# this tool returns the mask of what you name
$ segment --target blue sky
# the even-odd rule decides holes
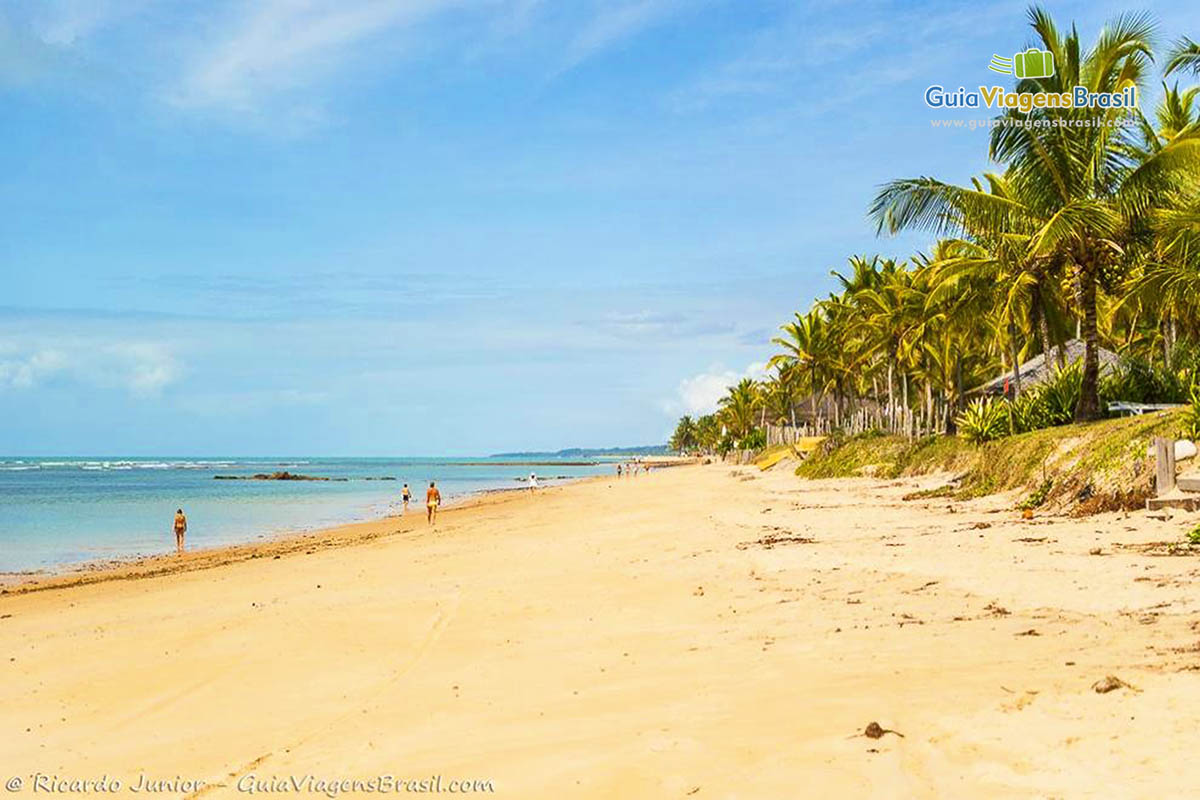
[[[723,386],[767,358],[773,329],[832,286],[827,273],[855,252],[905,256],[927,244],[922,238],[877,239],[864,213],[875,186],[894,177],[928,174],[959,181],[986,168],[986,132],[933,129],[921,95],[930,83],[973,86],[994,81],[986,62],[1026,44],[1025,4],[713,0],[265,0],[256,3],[129,0],[0,1],[0,421],[0,452],[12,454],[471,454],[503,450],[661,442],[681,412],[703,412]],[[1075,19],[1089,41],[1103,20],[1129,7],[1113,3],[1059,3],[1048,6],[1063,24]],[[1200,32],[1189,3],[1150,6],[1167,38]]]

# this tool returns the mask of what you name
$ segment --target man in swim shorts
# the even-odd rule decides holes
[[[402,490],[403,513],[407,513],[411,497],[411,492],[408,484],[404,483]]]
[[[427,516],[427,522],[432,525],[435,521],[438,507],[441,501],[440,491],[436,487],[435,482],[431,481],[426,494]]]

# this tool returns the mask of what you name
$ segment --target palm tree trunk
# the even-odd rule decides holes
[[[873,416],[878,417],[878,410],[880,406],[880,394],[878,384],[877,375],[873,374],[872,377],[872,400],[874,404],[874,408],[872,412]],[[878,418],[875,425],[879,425]]]
[[[1047,315],[1040,285],[1035,285],[1032,291],[1031,306],[1031,311],[1034,317],[1035,327],[1039,335],[1044,361],[1048,361],[1050,357],[1051,345]]]
[[[887,376],[888,422],[889,432],[894,432],[895,413],[894,392],[893,386],[894,378],[894,362],[889,359]]]
[[[1077,270],[1079,293],[1082,309],[1082,325],[1081,332],[1085,347],[1081,392],[1075,412],[1075,420],[1079,422],[1096,420],[1102,416],[1098,395],[1099,381],[1098,326],[1097,315],[1096,276],[1090,266],[1078,265]]]
[[[814,429],[819,433],[819,428],[817,402],[817,383],[816,370],[814,369],[811,374],[810,381],[810,407]]]
[[[1169,335],[1167,321],[1164,319],[1160,325],[1160,331],[1161,336],[1164,362],[1164,366],[1169,365],[1170,359],[1170,348]]]
[[[933,428],[934,408],[934,401],[932,389],[932,382],[927,380],[925,384],[926,404],[926,413],[922,433],[926,425],[931,433]]]
[[[1174,346],[1174,320],[1169,310],[1163,324],[1164,367],[1168,369],[1170,368]]]
[[[1014,398],[1020,396],[1021,392],[1021,381],[1019,355],[1016,343],[1016,337],[1014,327],[1009,325],[1009,344],[1010,356],[1012,361]]]
[[[963,380],[962,359],[960,354],[955,361],[955,393],[952,402],[948,404],[948,410],[947,414],[948,420],[948,433],[953,434],[957,433],[956,412],[963,399]]]

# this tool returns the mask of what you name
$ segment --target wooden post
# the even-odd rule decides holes
[[[1158,437],[1154,440],[1156,456],[1156,495],[1161,497],[1176,489],[1176,482],[1175,443],[1173,438]]]

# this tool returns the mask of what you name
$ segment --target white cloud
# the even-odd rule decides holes
[[[667,107],[682,113],[696,112],[725,101],[757,95],[774,95],[784,98],[804,97],[803,108],[812,115],[850,104],[870,94],[952,63],[962,49],[971,50],[980,31],[993,30],[1012,13],[1007,7],[955,6],[943,11],[920,7],[863,10],[860,23],[848,28],[841,23],[847,10],[839,3],[798,2],[774,24],[747,40],[741,53],[667,96]],[[927,46],[932,37],[947,43],[932,49]],[[821,93],[811,91],[819,82]],[[904,30],[905,36],[897,37],[895,31]]]
[[[250,5],[217,28],[219,33],[203,42],[166,98],[177,106],[195,108],[210,107],[245,112],[257,111],[268,95],[306,86],[379,37],[405,30],[455,8],[481,9],[495,20],[489,35],[501,38],[528,32],[547,4],[540,0],[495,0],[473,5],[460,0],[268,0]],[[679,10],[685,0],[621,0],[604,2],[565,41],[565,71],[600,52],[642,32]],[[319,114],[319,109],[310,101],[305,114]]]
[[[0,389],[28,389],[67,368],[68,360],[62,352],[51,349],[41,349],[27,354],[23,354],[10,347],[0,351]]]
[[[182,366],[166,346],[156,343],[134,342],[98,343],[73,341],[42,345],[24,345],[13,342],[0,343],[0,390],[29,390],[52,380],[66,380],[103,388],[118,388],[138,397],[155,397],[182,376]]]
[[[248,6],[216,40],[208,43],[193,61],[170,99],[179,106],[221,106],[241,110],[253,109],[261,94],[294,86],[329,68],[355,46],[387,30],[409,25],[456,4],[458,0],[270,0]]]
[[[664,410],[671,414],[686,414],[697,416],[713,413],[717,408],[719,400],[726,395],[728,388],[735,385],[746,377],[760,380],[766,377],[766,364],[762,362],[751,363],[743,372],[722,368],[718,365],[703,373],[681,380],[677,388],[677,396],[663,403]]]
[[[560,73],[653,27],[685,7],[709,0],[591,0],[585,3],[556,4],[538,0],[264,0],[194,5],[146,0],[45,0],[0,16],[0,80],[23,84],[47,75],[92,70],[71,80],[85,80],[97,66],[105,70],[112,60],[111,44],[139,36],[146,46],[121,52],[122,76],[143,86],[155,99],[182,110],[228,116],[238,123],[298,134],[327,124],[335,81],[352,69],[381,73],[395,66],[399,54],[414,60],[425,57],[442,62],[469,61],[482,55],[513,54],[519,40],[520,53],[543,49],[552,74]]]
[[[567,62],[563,69],[570,69],[610,46],[634,36],[658,23],[676,11],[681,5],[679,0],[633,0],[603,6],[571,42],[568,48]]]
[[[109,346],[106,351],[114,358],[118,382],[132,394],[139,396],[155,396],[161,393],[164,388],[178,379],[181,373],[180,365],[164,346],[153,343],[123,343]]]
[[[145,4],[140,0],[122,0],[118,3],[111,0],[51,0],[38,9],[39,17],[35,20],[34,27],[42,41],[50,45],[68,47],[73,45],[119,17],[130,14]]]

